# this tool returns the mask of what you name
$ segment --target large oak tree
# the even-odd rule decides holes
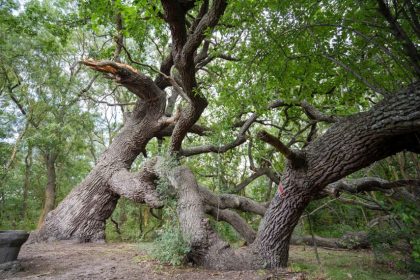
[[[118,11],[113,15],[116,23],[115,50],[112,60],[85,59],[82,63],[94,70],[105,74],[137,97],[136,105],[127,117],[124,126],[89,174],[47,217],[41,229],[31,237],[35,240],[76,240],[82,242],[104,241],[105,220],[112,214],[119,197],[126,197],[154,208],[164,207],[164,201],[156,189],[159,180],[167,180],[176,192],[177,210],[182,232],[190,247],[189,259],[196,264],[219,269],[236,269],[287,266],[290,237],[306,206],[329,185],[377,161],[404,150],[420,153],[419,131],[420,125],[420,85],[414,82],[420,77],[419,54],[414,40],[419,40],[418,17],[409,11],[414,3],[407,1],[399,6],[380,0],[366,4],[367,14],[375,14],[386,28],[384,43],[357,30],[357,10],[342,4],[319,3],[315,6],[304,1],[289,5],[263,1],[259,4],[220,0],[163,0],[148,8],[155,18],[162,20],[170,35],[170,50],[157,69],[133,60],[124,43],[124,16]],[[199,124],[205,113],[216,87],[207,90],[203,85],[205,79],[215,77],[206,67],[217,60],[228,71],[227,61],[234,64],[239,59],[249,61],[248,68],[239,69],[249,80],[234,85],[243,88],[250,87],[264,104],[266,112],[276,114],[278,108],[298,109],[306,115],[307,125],[298,136],[305,135],[304,145],[292,140],[287,144],[259,125],[258,134],[250,126],[264,123],[260,118],[262,111],[239,107],[242,119],[230,121],[236,136],[231,143],[185,147],[186,134],[193,133],[204,137],[213,131]],[[255,177],[266,175],[280,186],[269,206],[235,194],[219,195],[200,185],[194,172],[182,161],[186,158],[208,153],[225,153],[254,138],[267,142],[286,159],[286,167],[280,178],[270,167],[270,163],[253,166]],[[336,74],[339,67],[354,78],[354,83],[346,84],[345,89],[357,88],[375,94],[360,94],[359,98],[374,96],[382,100],[365,112],[337,116],[321,112],[301,94],[302,87],[294,94],[286,94],[283,100],[268,91],[297,88],[293,84],[277,83],[273,85],[273,80],[292,79],[296,73],[300,73],[300,79],[311,64],[315,64],[304,89],[309,90],[325,80],[334,85],[328,94],[346,83]],[[207,214],[230,223],[249,243],[248,247],[234,250],[212,230]],[[147,154],[147,144],[154,138],[169,138],[167,156],[147,159],[139,172],[130,172],[131,165],[141,153]],[[380,87],[371,76],[375,70],[387,68],[394,74],[395,84]],[[263,216],[258,232],[254,232],[238,214],[230,209],[250,212]],[[372,55],[372,46],[382,51],[390,61],[379,63],[379,51]],[[366,44],[361,59],[357,51],[361,48],[354,36],[361,37]],[[324,98],[312,98],[316,94],[315,89],[307,96],[319,106]],[[133,67],[152,68],[155,78]],[[241,58],[232,56],[237,45],[243,49]],[[264,65],[257,64],[261,56],[272,60]],[[255,45],[259,48],[252,59],[245,48],[255,51]],[[357,69],[349,66],[345,59],[352,59]],[[272,54],[281,53],[282,62],[277,61]],[[337,17],[344,12],[350,14],[349,19]],[[271,42],[270,49],[264,49],[265,40]],[[227,47],[235,39],[232,52]],[[127,63],[122,63],[123,52],[127,58]],[[264,71],[271,71],[269,77],[264,76]],[[407,13],[399,13],[399,9],[405,9]],[[287,33],[286,27],[292,30],[292,34]],[[224,36],[231,38],[227,44]],[[240,90],[231,94],[243,94]],[[347,24],[356,21],[356,26]],[[307,48],[307,54],[300,51]],[[328,27],[327,31],[317,30]]]

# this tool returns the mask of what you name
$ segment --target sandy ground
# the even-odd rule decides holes
[[[283,273],[275,275],[271,272],[262,270],[256,271],[234,271],[224,272],[207,270],[190,267],[177,268],[167,265],[163,265],[147,256],[145,252],[141,251],[136,244],[119,243],[103,244],[71,244],[59,242],[44,244],[31,244],[23,246],[18,258],[22,271],[6,271],[0,272],[0,279],[122,279],[149,279],[153,280],[162,279],[225,279],[234,280],[245,279],[249,280],[272,279],[304,279],[300,276]]]

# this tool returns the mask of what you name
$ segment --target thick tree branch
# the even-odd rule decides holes
[[[366,192],[377,191],[385,193],[395,199],[413,203],[420,206],[420,200],[403,188],[408,187],[420,187],[420,180],[406,180],[388,181],[380,178],[372,177],[366,177],[349,181],[347,180],[342,180],[327,186],[320,194],[319,199],[326,195],[337,198],[340,201],[347,204],[359,205],[372,210],[385,210],[378,205],[362,202],[357,200],[344,198],[340,196],[341,192],[345,192],[354,195]]]
[[[159,208],[163,206],[163,203],[160,199],[158,194],[155,189],[154,182],[156,176],[144,169],[137,173],[132,173],[125,169],[115,172],[112,176],[109,181],[110,189],[114,192],[119,195],[130,199],[136,202],[141,203],[146,203],[149,207],[154,208]]]
[[[299,153],[298,151],[294,151],[290,149],[287,145],[283,144],[278,138],[272,135],[265,131],[262,131],[258,132],[257,137],[261,140],[273,146],[274,148],[285,156],[295,168],[303,167],[305,164],[305,160],[304,156]]]
[[[201,21],[205,15],[208,11],[209,7],[209,0],[204,0],[202,5],[201,6],[199,11],[192,24],[191,23],[190,32],[188,33],[193,33],[195,32],[198,25]]]
[[[164,94],[151,79],[134,68],[129,65],[115,62],[111,61],[105,61],[83,60],[82,63],[97,71],[102,72],[108,74],[110,78],[114,79],[117,83],[121,84],[134,94],[146,101],[158,98],[161,98]]]
[[[195,134],[201,136],[206,136],[210,130],[209,128],[201,126],[197,124],[196,124],[192,126],[188,132],[189,133]],[[172,135],[175,125],[176,124],[171,124],[166,127],[155,134],[155,137],[159,138],[168,137]]]
[[[334,124],[322,135],[306,146],[303,151],[305,155],[307,165],[306,169],[296,169],[288,164],[282,176],[283,192],[277,192],[268,209],[261,224],[255,243],[259,246],[261,256],[270,262],[271,266],[287,266],[288,250],[287,245],[293,230],[307,205],[318,193],[329,185],[375,162],[404,150],[419,150],[418,132],[420,127],[420,84],[416,83],[396,93],[385,95],[384,100],[373,106],[369,111],[356,114],[341,119]],[[373,201],[381,210],[388,211]],[[273,254],[279,258],[273,259]]]
[[[337,200],[342,203],[352,205],[361,206],[368,209],[373,210],[379,211],[383,211],[387,210],[385,208],[378,205],[372,204],[373,203],[368,203],[354,199],[346,198],[342,197],[338,197]]]
[[[416,134],[420,126],[420,84],[416,83],[397,93],[390,95],[367,112],[360,113],[340,120],[331,127],[323,134],[305,148],[308,164],[311,169],[309,176],[313,176],[314,184],[322,188],[374,162],[403,150],[419,150],[420,143]]]
[[[210,44],[210,42],[209,40],[205,40],[202,47],[200,51],[194,58],[194,64],[196,65],[208,57],[208,52]]]
[[[237,61],[241,60],[237,58],[226,54],[220,54],[216,55],[210,55],[200,60],[196,63],[196,70],[201,69],[207,65],[214,60],[218,58],[229,61]]]
[[[214,153],[224,153],[246,142],[246,137],[245,133],[247,132],[249,128],[258,116],[254,113],[246,120],[240,129],[237,136],[233,142],[223,145],[219,146],[213,145],[205,145],[181,150],[179,154],[180,156],[184,156],[186,157],[200,154],[213,152]]]
[[[115,49],[113,56],[113,60],[117,62],[121,62],[120,57],[120,56],[122,49],[124,39],[123,34],[123,20],[121,12],[118,7],[117,8],[115,2],[117,1],[113,0],[113,6],[115,14],[115,25],[117,33],[114,35]]]
[[[239,184],[236,186],[234,188],[233,192],[237,193],[243,189],[255,180],[260,177],[267,174],[268,172],[273,171],[269,168],[259,168],[261,169],[257,169],[252,175],[248,177]]]
[[[406,180],[388,181],[380,178],[372,177],[367,177],[363,178],[355,179],[350,181],[342,180],[336,183],[330,184],[327,188],[333,192],[338,195],[340,191],[344,191],[353,194],[372,191],[387,191],[391,189],[398,188],[413,186],[414,187],[420,187],[420,180]]]
[[[321,112],[313,106],[306,101],[305,100],[301,102],[300,101],[300,105],[303,109],[305,113],[308,117],[309,119],[314,120],[319,122],[320,121],[329,123],[333,123],[339,120],[339,118],[335,116],[331,115],[327,115]]]
[[[212,192],[206,188],[199,186],[199,192],[204,202],[209,205],[221,209],[225,209],[227,208],[240,210],[242,211],[254,213],[263,216],[266,210],[266,205],[256,202],[251,199],[242,196],[231,194],[223,194],[217,195]]]
[[[170,77],[170,71],[174,63],[172,55],[172,53],[170,53],[162,62],[160,66],[160,72],[158,76],[156,77],[155,82],[158,87],[163,90],[164,89],[172,84],[172,83],[168,77],[169,75]]]
[[[309,119],[318,122],[322,122],[333,123],[337,122],[340,118],[336,116],[332,115],[328,115],[320,111],[314,106],[309,103],[305,100],[304,100],[300,102],[286,102],[283,100],[273,100],[269,105],[269,109],[272,109],[280,107],[295,106],[299,106],[303,109],[305,114],[307,115]]]
[[[206,153],[224,153],[246,142],[246,137],[242,135],[238,135],[236,139],[232,142],[221,146],[211,145],[206,145],[194,147],[189,148],[181,150],[180,154],[178,155],[188,157],[191,156]]]
[[[213,28],[218,22],[220,18],[223,14],[226,8],[227,4],[226,0],[212,0],[212,5],[207,13],[203,17],[199,22],[193,33],[189,36],[188,40],[183,48],[183,54],[185,58],[191,57],[205,38],[205,33],[209,28]]]
[[[248,244],[252,244],[256,237],[256,233],[240,215],[233,211],[220,209],[216,207],[208,206],[208,204],[205,208],[205,212],[213,217],[216,221],[223,221],[229,223],[244,239]]]
[[[197,91],[197,84],[195,75],[194,54],[204,39],[206,30],[215,26],[222,15],[226,7],[226,1],[222,0],[217,0],[213,1],[211,6],[202,18],[198,23],[193,33],[187,36],[186,23],[185,17],[189,9],[193,7],[195,1],[176,1],[162,0],[162,4],[165,14],[165,19],[168,23],[171,31],[173,46],[173,57],[175,66],[179,73],[180,79],[182,83],[182,87],[188,98],[189,105],[182,111],[180,118],[175,127],[173,133],[171,140],[170,149],[171,153],[177,154],[181,151],[182,142],[191,126],[195,124],[207,106],[207,101],[204,96]],[[202,5],[208,5],[205,1]],[[207,10],[205,6],[202,10]]]
[[[314,240],[315,238],[316,245],[321,247],[328,248],[353,249],[363,249],[370,248],[370,243],[368,238],[368,234],[365,232],[350,232],[352,233],[347,233],[340,238],[325,238],[317,236],[311,237],[313,236],[308,236],[292,237],[291,244],[297,245],[301,245],[303,244],[311,246],[315,245],[314,244]]]

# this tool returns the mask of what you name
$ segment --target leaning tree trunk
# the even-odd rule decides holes
[[[128,170],[140,152],[144,150],[147,143],[159,129],[158,120],[163,113],[162,100],[158,102],[139,105],[133,115],[128,119],[121,132],[99,159],[97,164],[81,184],[76,187],[55,210],[48,215],[44,224],[37,234],[37,240],[68,239],[75,239],[82,242],[93,241],[100,241],[104,239],[105,221],[112,213],[121,194],[140,202],[145,202],[154,207],[162,206],[157,196],[150,195],[145,197],[139,186],[140,182],[147,182],[151,178],[136,178]],[[148,109],[148,115],[142,115],[144,105],[155,109],[152,115]]]
[[[167,120],[164,116],[166,100],[164,92],[158,88],[154,82],[147,77],[126,65],[113,62],[98,63],[93,61],[85,61],[85,64],[99,71],[110,73],[120,83],[141,98],[130,115],[121,131],[108,148],[101,156],[93,169],[81,183],[52,211],[47,216],[45,222],[38,232],[34,232],[31,236],[31,241],[64,240],[75,240],[80,242],[103,241],[104,237],[105,221],[112,213],[120,196],[124,196],[137,202],[146,203],[151,207],[161,207],[162,203],[154,189],[153,182],[155,178],[153,174],[147,172],[147,167],[141,172],[132,174],[128,171],[140,152],[144,152],[147,144],[156,134],[168,125]]]
[[[287,267],[289,246],[291,235],[304,209],[315,195],[329,184],[338,180],[377,161],[403,150],[420,151],[419,131],[420,127],[420,84],[418,83],[405,90],[387,97],[367,112],[361,113],[339,120],[323,135],[311,143],[303,150],[298,152],[288,151],[294,154],[285,153],[289,160],[287,168],[282,179],[284,189],[277,193],[267,211],[253,246],[259,253],[268,267]]]

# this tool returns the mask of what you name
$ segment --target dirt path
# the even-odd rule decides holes
[[[237,271],[223,272],[206,270],[195,268],[176,268],[166,265],[162,265],[148,257],[145,252],[139,250],[136,244],[119,243],[103,244],[70,244],[61,243],[37,244],[32,244],[23,246],[18,258],[23,270],[19,272],[0,272],[0,279],[114,279],[140,279],[144,280],[171,279],[197,279],[201,280],[210,279],[225,279],[234,280],[245,279],[249,280],[270,279],[293,279],[293,276],[286,274],[280,277],[274,277],[273,274],[267,271]]]

